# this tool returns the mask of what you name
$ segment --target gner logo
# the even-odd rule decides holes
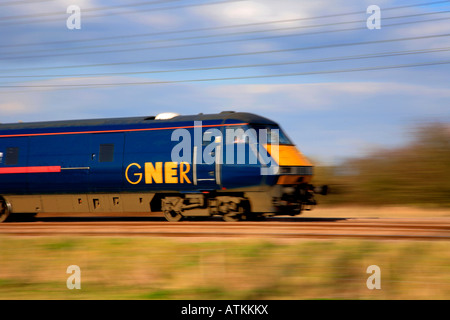
[[[146,184],[159,183],[170,183],[174,184],[179,183],[192,183],[187,176],[187,174],[190,170],[190,164],[186,162],[176,163],[178,162],[157,162],[155,163],[149,162],[144,163],[144,169],[142,173],[142,167],[137,163],[132,163],[127,166],[125,173],[126,180],[131,184],[140,184],[144,175],[144,180]],[[129,172],[130,171],[138,171],[133,173]],[[134,168],[134,170],[129,169]]]

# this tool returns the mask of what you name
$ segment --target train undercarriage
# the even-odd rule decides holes
[[[232,222],[242,220],[260,220],[265,217],[276,215],[289,215],[293,216],[301,214],[305,210],[310,210],[316,203],[314,196],[315,190],[313,186],[308,184],[302,185],[283,187],[280,194],[271,197],[271,208],[262,211],[253,209],[253,205],[259,200],[254,198],[259,197],[254,194],[249,197],[247,193],[211,193],[201,194],[171,195],[164,196],[161,200],[161,210],[168,221],[176,222],[181,220],[185,217],[206,216],[222,216],[224,220]],[[270,195],[261,195],[266,198]]]
[[[63,213],[69,215],[73,213],[115,213],[119,212],[128,213],[162,212],[168,221],[174,222],[191,217],[202,217],[221,216],[225,221],[260,220],[267,216],[280,215],[299,215],[305,210],[310,210],[316,203],[313,194],[318,192],[312,185],[306,184],[286,186],[280,185],[263,191],[225,192],[208,191],[196,193],[181,193],[177,192],[153,193],[96,194],[56,195],[10,195],[0,196],[0,222],[30,216],[37,213]]]

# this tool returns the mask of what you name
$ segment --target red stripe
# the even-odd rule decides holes
[[[123,132],[146,131],[180,129],[202,127],[214,127],[231,126],[244,125],[248,125],[248,123],[234,123],[232,124],[217,124],[211,125],[193,126],[171,127],[153,128],[131,129],[108,130],[98,131],[91,131],[69,132],[62,132],[46,133],[24,134],[20,134],[0,135],[0,138],[7,137],[20,137],[35,136],[58,135],[77,134],[100,133],[114,133]]]
[[[59,166],[31,166],[29,167],[14,167],[0,168],[0,174],[8,174],[27,173],[44,173],[57,172],[61,172],[61,167]]]

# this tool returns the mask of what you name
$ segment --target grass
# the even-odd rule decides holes
[[[154,238],[54,237],[19,238],[3,236],[0,240],[2,244],[0,251],[0,299],[450,299],[450,253],[447,242],[385,242],[349,240],[345,241],[305,241],[278,243],[254,239],[245,239],[214,242],[186,242]],[[374,264],[381,268],[381,290],[370,290],[366,288],[367,267]],[[68,265],[78,265],[81,269],[81,290],[66,288],[67,278],[71,275],[66,272]]]

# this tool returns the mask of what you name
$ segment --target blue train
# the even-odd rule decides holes
[[[0,222],[20,214],[89,212],[93,214],[103,212],[163,212],[168,221],[179,221],[185,217],[221,215],[225,221],[260,218],[265,215],[286,214],[296,215],[316,204],[313,192],[326,193],[326,188],[317,189],[310,184],[314,167],[296,148],[276,123],[266,118],[254,114],[229,111],[216,114],[180,115],[167,112],[154,117],[140,117],[5,124],[0,124]]]

